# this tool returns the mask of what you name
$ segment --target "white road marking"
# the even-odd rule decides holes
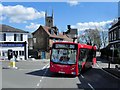
[[[38,87],[40,83],[38,83],[37,85]]]
[[[82,78],[85,78],[83,77],[85,76],[81,75]]]
[[[106,71],[101,68],[100,67],[97,63],[95,64],[103,71],[113,77],[119,80],[120,80],[119,78]]]
[[[32,71],[39,70],[43,70],[41,69],[17,69],[20,70],[34,70]]]
[[[49,63],[45,65],[42,69],[42,70],[46,68],[47,66],[48,64],[49,66]]]
[[[41,79],[40,82],[42,81]]]
[[[98,64],[96,62],[97,67],[99,67],[100,68]]]
[[[46,70],[41,78],[37,84],[37,87],[40,86],[40,82],[41,84],[43,77],[44,79],[44,76],[47,72],[48,69],[46,69]],[[42,69],[42,70],[49,67],[49,63],[45,65]]]
[[[44,78],[43,76],[42,79]]]
[[[51,67],[49,66],[48,64],[47,68]]]
[[[89,82],[88,84],[92,90],[95,90]]]

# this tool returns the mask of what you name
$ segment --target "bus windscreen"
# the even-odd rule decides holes
[[[51,61],[56,63],[65,64],[75,64],[76,62],[77,48],[76,50],[77,45],[76,47],[73,43],[73,45],[69,44],[55,44],[52,49],[52,52]]]

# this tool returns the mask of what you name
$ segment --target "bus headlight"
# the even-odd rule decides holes
[[[76,75],[76,72],[71,72],[71,74]]]

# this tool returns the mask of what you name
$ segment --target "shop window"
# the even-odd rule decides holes
[[[19,55],[21,56],[24,56],[24,51],[19,51]]]
[[[6,56],[7,58],[7,51],[2,51],[2,56]]]

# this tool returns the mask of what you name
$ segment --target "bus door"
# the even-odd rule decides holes
[[[88,68],[91,67],[91,66],[93,62],[93,50],[91,48],[88,53],[87,63],[86,67]]]
[[[81,70],[84,70],[85,69],[85,65],[86,63],[88,50],[86,49],[82,49],[82,47],[79,51],[79,58],[78,62],[79,72],[80,74]]]

